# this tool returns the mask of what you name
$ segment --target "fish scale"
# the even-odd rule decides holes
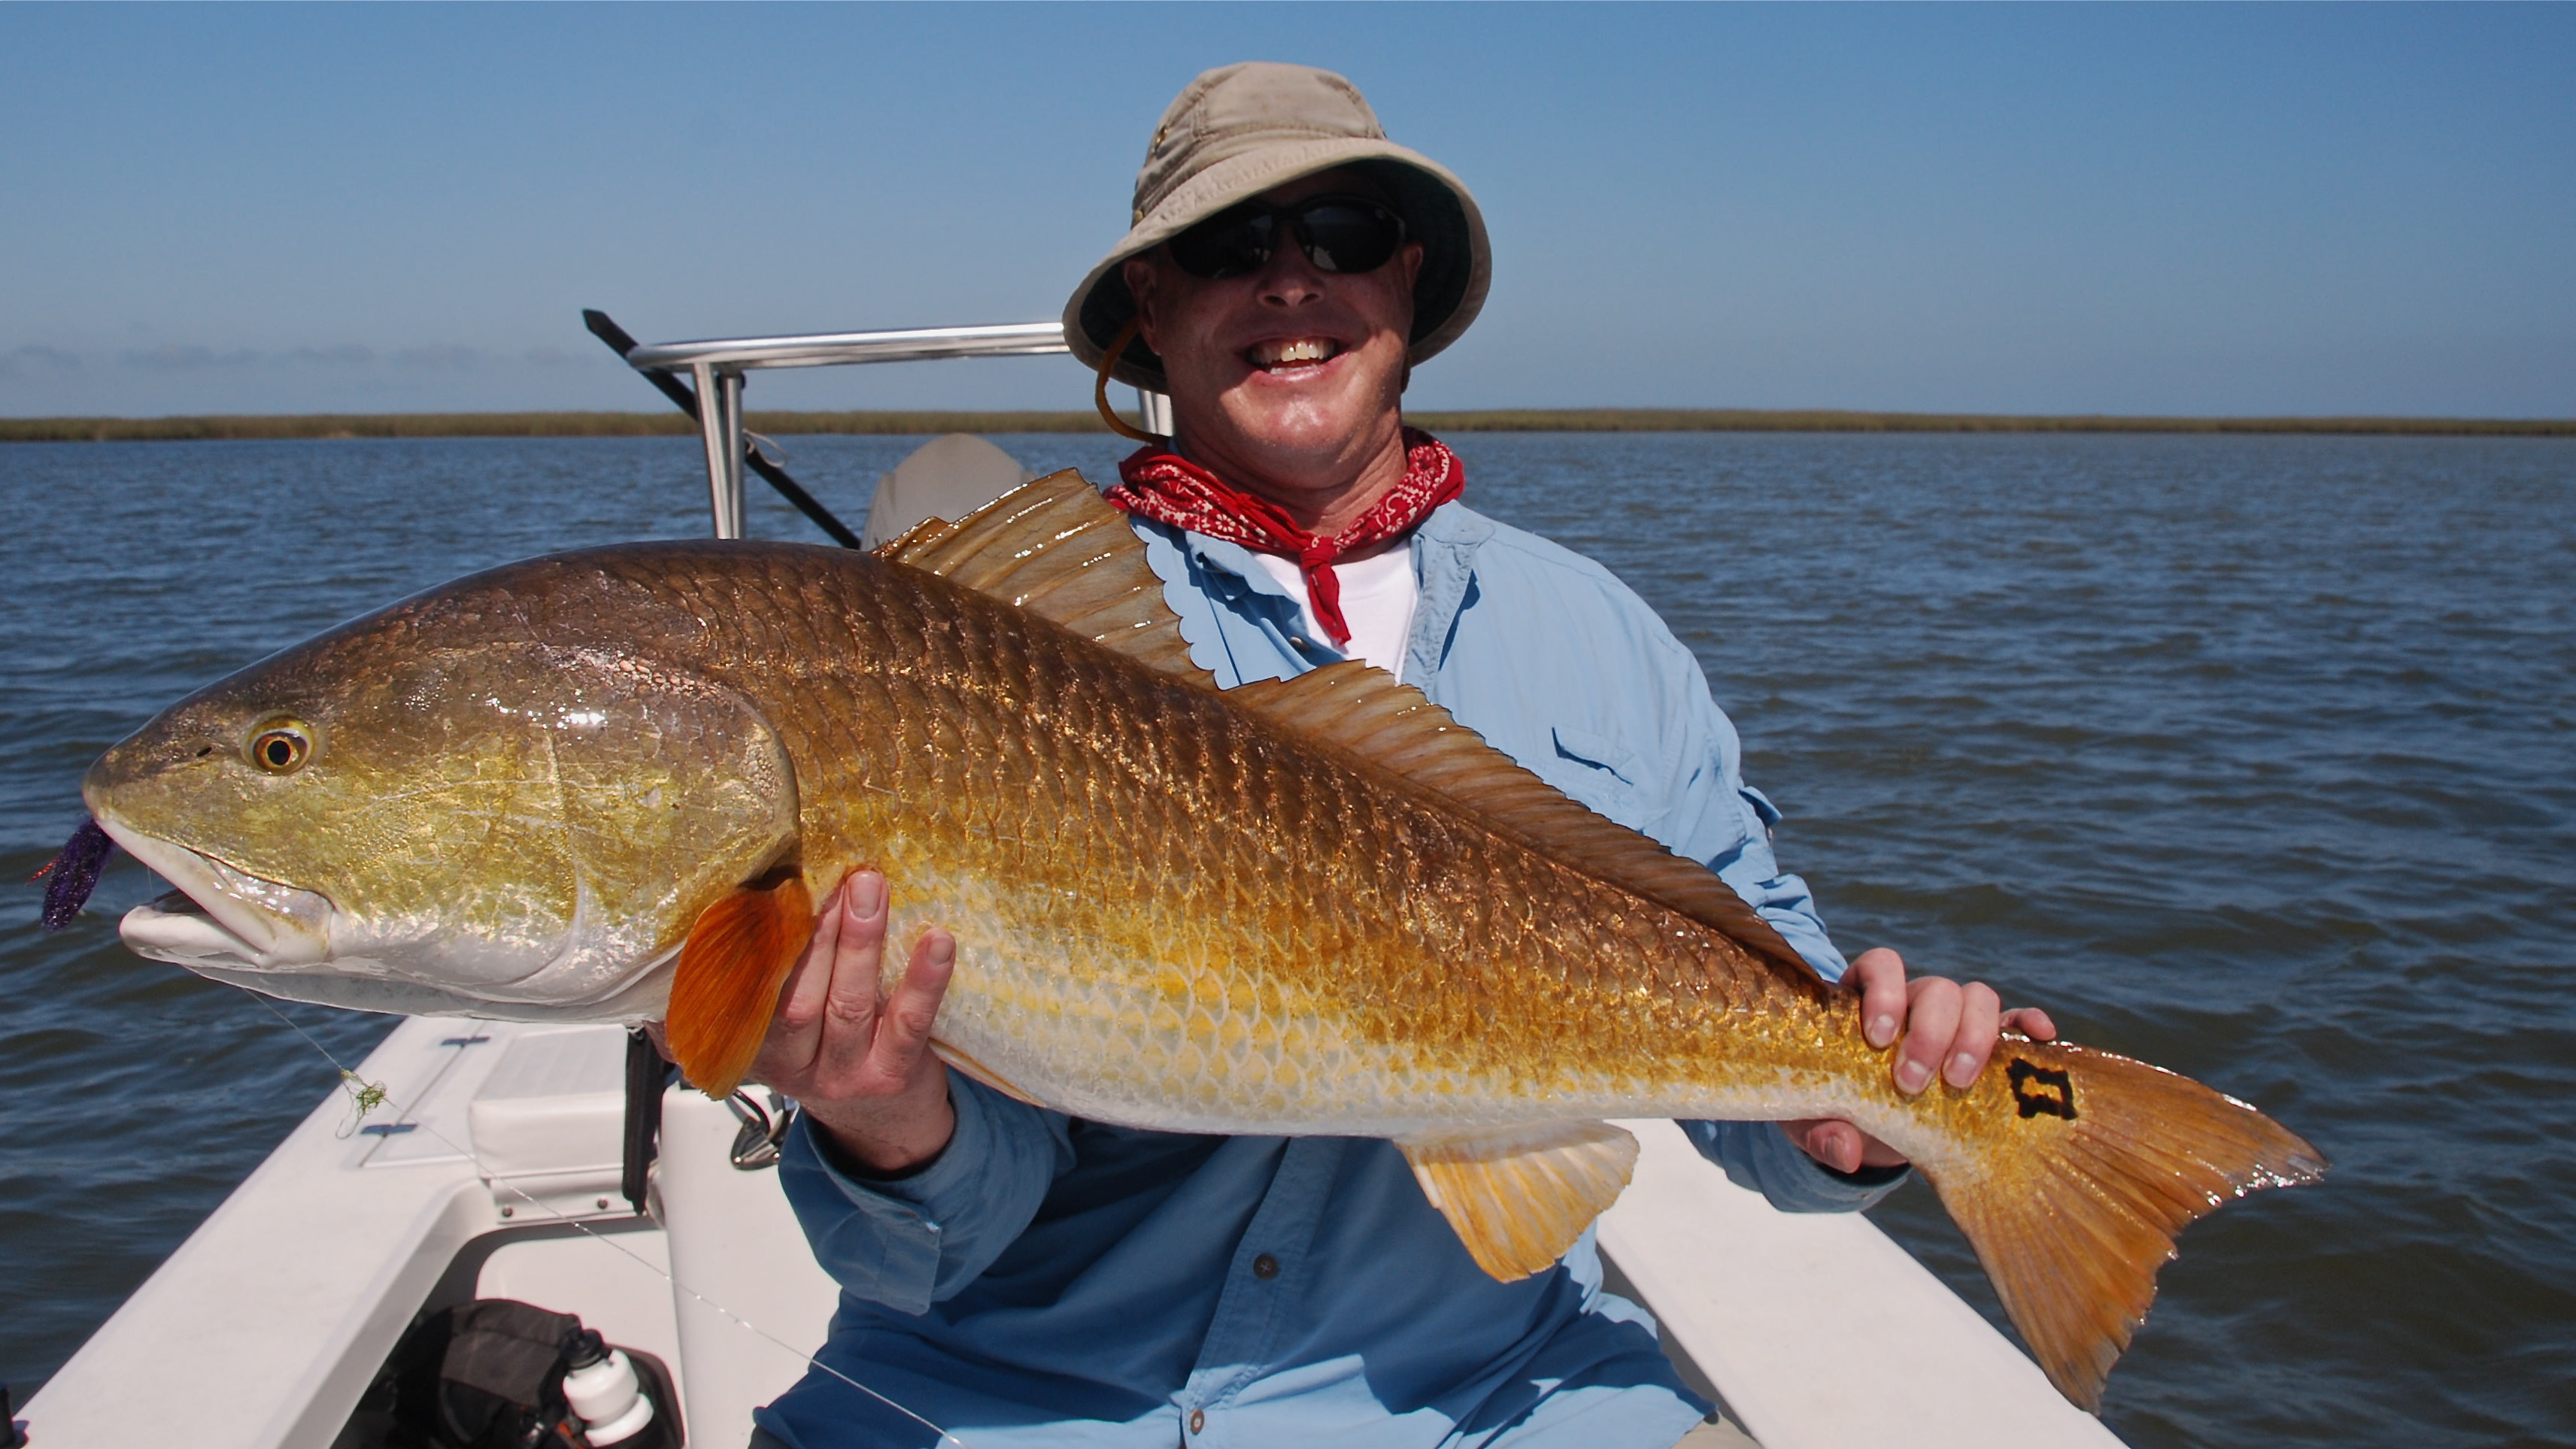
[[[961,589],[945,600],[906,596],[950,587],[895,571],[845,573],[844,596],[822,598],[822,616],[889,622],[846,644],[818,642],[793,674],[773,681],[755,666],[778,647],[770,626],[712,627],[702,668],[755,700],[798,759],[807,869],[825,882],[863,863],[887,871],[904,922],[978,922],[1006,940],[1048,937],[1028,923],[1062,918],[1064,890],[1091,900],[1066,956],[1024,964],[965,937],[942,1033],[1016,1088],[1133,1125],[1276,1132],[1344,1130],[1357,1118],[1384,1132],[1594,1115],[1640,1104],[1686,1115],[1763,1115],[1779,1109],[1772,1080],[1734,1044],[1726,1075],[1755,1085],[1715,1085],[1697,1048],[1721,1039],[1717,1021],[1751,1005],[1730,983],[1766,988],[1771,1010],[1817,1012],[1823,995],[1812,984],[1754,969],[1734,944],[1363,777],[1366,767],[1245,722],[1206,696],[1110,657],[1073,672],[1066,648],[1032,654],[1029,619]],[[1338,1071],[1309,1074],[1300,1093],[1226,1094],[1252,1061],[1275,1086],[1283,1014],[1325,1039]],[[709,616],[766,621],[818,585],[760,574]],[[1059,1051],[1059,1021],[1100,1021],[1144,1056],[1104,1063],[1088,1031]],[[1543,918],[1511,917],[1474,904],[1493,896],[1566,903]],[[1077,980],[1108,1008],[1067,1014],[1055,1002]],[[1227,1104],[1221,1114],[1171,1121],[1164,1108],[1172,1099]],[[1034,818],[1062,833],[1000,835],[979,822]],[[1174,1063],[1172,1078],[1125,1071],[1142,1060]],[[1185,1002],[1155,983],[1170,974],[1191,983]],[[1670,1062],[1669,1081],[1636,1072],[1638,1061]],[[872,738],[862,720],[907,722]]]

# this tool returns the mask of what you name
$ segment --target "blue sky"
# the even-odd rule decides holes
[[[580,307],[603,306],[645,339],[1055,317],[1072,282],[1121,233],[1135,165],[1162,106],[1198,69],[1246,57],[1319,63],[1358,81],[1395,137],[1445,161],[1475,187],[1497,238],[1495,293],[1476,329],[1415,379],[1416,406],[1676,405],[2056,412],[2576,414],[2576,7],[1241,6],[0,6],[0,415],[660,406],[578,327]],[[1087,378],[1065,359],[762,376],[753,406],[1083,406]]]

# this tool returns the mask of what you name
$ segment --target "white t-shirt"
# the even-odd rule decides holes
[[[1345,557],[1331,565],[1339,585],[1341,611],[1352,636],[1345,653],[1401,677],[1419,593],[1408,540],[1400,539],[1365,557]],[[1300,626],[1311,640],[1329,647],[1335,642],[1317,623],[1302,571],[1292,558],[1254,549],[1251,556],[1301,604]]]

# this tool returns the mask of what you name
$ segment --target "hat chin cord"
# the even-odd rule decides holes
[[[1114,411],[1108,399],[1106,390],[1113,370],[1127,348],[1140,333],[1141,316],[1126,323],[1108,347],[1097,369],[1095,387],[1095,406],[1100,416],[1113,432],[1130,439],[1149,444],[1164,444],[1167,439],[1129,424]]]

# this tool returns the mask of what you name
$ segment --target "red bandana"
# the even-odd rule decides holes
[[[1234,487],[1202,467],[1151,444],[1120,462],[1121,482],[1106,491],[1106,500],[1120,509],[1200,534],[1295,559],[1303,572],[1315,618],[1337,647],[1347,645],[1351,636],[1340,609],[1338,580],[1330,565],[1339,557],[1406,534],[1435,508],[1462,495],[1464,467],[1452,451],[1428,433],[1406,426],[1402,434],[1408,458],[1405,476],[1357,520],[1331,537],[1318,537],[1297,526],[1279,505]]]

